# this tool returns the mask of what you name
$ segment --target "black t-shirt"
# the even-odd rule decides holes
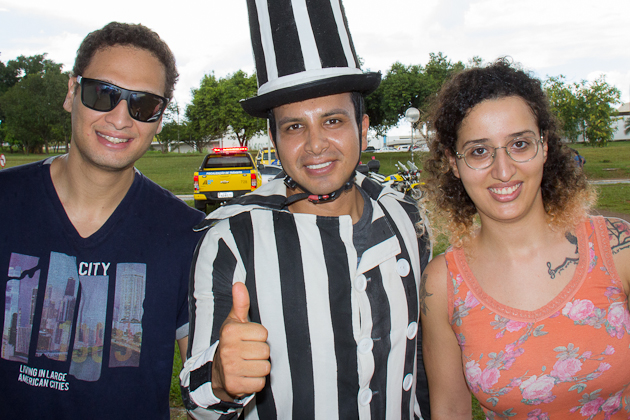
[[[188,324],[187,290],[190,264],[199,235],[191,230],[204,216],[136,171],[133,184],[119,206],[101,228],[88,238],[82,238],[69,220],[52,184],[49,160],[0,171],[0,286],[4,292],[0,305],[3,329],[0,364],[0,394],[4,403],[0,410],[1,419],[169,419],[169,394],[175,338],[187,336]]]

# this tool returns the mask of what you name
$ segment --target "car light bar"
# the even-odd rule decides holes
[[[248,147],[228,147],[226,148],[213,148],[213,153],[220,154],[226,154],[233,153],[246,152],[248,151]]]

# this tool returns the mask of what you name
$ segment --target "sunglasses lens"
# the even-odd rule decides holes
[[[85,106],[98,111],[106,112],[115,108],[119,101],[121,96],[121,91],[114,86],[94,80],[87,80],[83,79],[82,88],[82,101]]]
[[[152,94],[140,92],[133,92],[129,99],[129,110],[132,118],[142,122],[151,122],[157,120],[164,108],[165,104],[164,100],[162,98]]]
[[[82,103],[87,107],[91,109],[103,112],[108,112],[114,109],[122,99],[127,100],[129,112],[132,118],[142,122],[154,122],[160,117],[167,103],[166,99],[154,94],[144,92],[127,90],[108,83],[93,79],[81,78],[81,85],[82,89],[81,94]]]

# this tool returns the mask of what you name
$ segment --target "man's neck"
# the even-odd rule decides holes
[[[71,155],[64,155],[52,161],[50,170],[54,187],[68,217],[80,235],[85,238],[90,236],[97,231],[110,217],[127,193],[133,182],[134,176],[134,167],[119,171],[108,171],[95,167],[77,159],[73,159]]]
[[[294,203],[289,206],[289,210],[293,213],[301,213],[312,214],[320,216],[337,217],[344,215],[351,216],[353,224],[358,222],[362,215],[364,202],[363,197],[355,184],[352,189],[342,192],[339,197],[332,201],[318,203],[314,203],[306,199],[301,200]],[[287,196],[302,193],[300,190],[287,188]]]

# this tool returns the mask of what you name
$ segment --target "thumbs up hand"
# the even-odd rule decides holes
[[[246,286],[242,283],[238,282],[233,285],[232,291],[233,303],[232,308],[221,328],[219,342],[212,365],[212,384],[214,395],[226,402],[262,390],[265,384],[265,378],[270,372],[269,347],[266,342],[268,334],[266,328],[259,324],[247,321],[250,304],[249,296]]]

